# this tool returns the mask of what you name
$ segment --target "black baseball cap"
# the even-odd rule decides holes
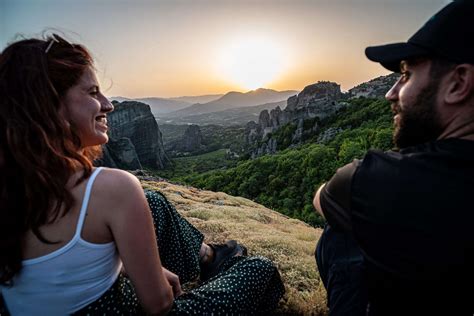
[[[397,43],[367,47],[365,51],[366,56],[371,60],[379,63],[389,70],[396,72],[400,72],[400,61],[421,57],[439,57],[457,63],[469,63],[474,64],[474,0],[459,0],[451,2],[432,17],[405,43]]]

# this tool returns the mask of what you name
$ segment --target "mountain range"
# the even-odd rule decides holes
[[[193,104],[200,103],[205,103],[213,101],[223,96],[222,94],[212,94],[214,95],[191,96],[187,96],[168,98],[155,97],[135,98],[130,98],[118,96],[113,97],[109,97],[110,102],[111,101],[115,100],[119,102],[128,101],[136,101],[144,103],[150,105],[152,112],[155,116],[159,116],[163,114],[175,111],[192,106]]]
[[[201,103],[205,103],[213,101],[223,96],[223,94],[214,94],[210,95],[191,96],[187,96],[175,97],[169,98],[169,100],[182,101],[186,102],[190,104]]]
[[[291,96],[296,95],[298,91],[291,90],[281,91],[277,91],[270,89],[265,89],[262,88],[250,91],[245,93],[232,91],[217,99],[203,104],[198,103],[186,108],[165,114],[164,118],[189,116],[221,111],[235,108],[239,108],[259,105],[287,100]]]
[[[292,90],[278,91],[260,88],[260,89],[249,91],[244,93],[235,91],[229,92],[224,95],[218,95],[188,96],[172,98],[162,98],[158,97],[140,98],[133,99],[124,97],[110,97],[109,99],[121,102],[126,101],[138,101],[150,105],[153,115],[161,120],[173,119],[199,115],[207,113],[223,111],[233,109],[256,106],[266,106],[264,105],[277,102],[285,101],[291,96],[296,95],[299,91]],[[256,112],[262,109],[255,109]]]
[[[168,117],[164,114],[156,117],[157,122],[160,124],[187,124],[210,125],[217,125],[228,126],[239,125],[243,126],[250,121],[257,121],[260,113],[264,110],[271,110],[277,107],[284,108],[286,105],[286,99],[281,101],[268,103],[252,106],[242,107],[238,107],[220,111],[198,114]]]
[[[296,101],[299,91],[292,90],[280,91],[261,88],[243,93],[233,91],[222,95],[218,94],[197,96],[187,96],[171,98],[162,98],[158,97],[140,98],[134,100],[150,105],[152,113],[159,124],[195,124],[199,125],[242,126],[251,121],[257,122],[262,111],[268,110],[268,114],[272,110],[284,111],[290,103],[295,106],[294,102],[308,103],[304,100]],[[392,81],[396,79],[393,75],[378,77],[372,80],[360,84],[350,89],[346,92],[341,92],[339,87],[333,100],[363,97],[379,97],[384,95],[387,88],[392,85]],[[324,85],[314,84],[304,89],[321,89],[325,91]],[[109,99],[120,101],[127,101],[132,99],[121,97],[114,97]]]

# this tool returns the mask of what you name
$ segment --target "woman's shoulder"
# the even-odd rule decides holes
[[[139,229],[136,225],[141,221],[137,220],[142,216],[146,218],[150,216],[150,211],[144,191],[137,177],[126,171],[118,169],[104,168],[97,177],[94,184],[94,191],[96,203],[95,206],[101,209],[104,221],[111,230],[114,236],[121,234],[130,230]]]
[[[108,184],[113,185],[114,185],[114,183],[118,185],[126,185],[132,183],[139,183],[139,181],[136,176],[127,171],[115,168],[101,167],[102,170],[100,172],[100,177],[103,182],[108,182]]]
[[[143,191],[140,183],[138,179],[132,174],[126,171],[118,169],[111,168],[107,168],[103,167],[100,173],[95,180],[94,189],[95,193],[99,194],[105,198],[113,199],[114,201],[121,200],[128,197],[138,194],[143,195]]]

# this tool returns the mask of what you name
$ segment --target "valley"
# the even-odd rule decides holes
[[[388,75],[359,85],[343,93],[337,83],[319,82],[306,87],[299,93],[276,103],[269,102],[262,105],[252,105],[208,113],[194,114],[177,118],[177,122],[191,121],[186,124],[161,123],[166,119],[165,115],[156,117],[152,110],[147,116],[154,116],[159,126],[150,134],[158,135],[157,147],[164,153],[162,168],[143,163],[140,168],[153,175],[177,183],[248,198],[290,217],[302,220],[315,227],[321,227],[325,221],[313,211],[312,198],[317,187],[329,179],[340,166],[362,157],[370,149],[388,150],[392,148],[392,116],[388,102],[382,96],[397,79],[397,75]],[[254,120],[238,124],[226,124],[224,119],[215,124],[194,124],[197,117],[201,117],[203,121],[211,122],[213,118],[233,114],[241,117],[259,111],[258,116],[253,114]],[[239,95],[247,105],[258,101],[248,101],[260,91]],[[125,100],[125,104],[137,106],[144,103]],[[130,145],[127,156],[129,160],[133,157]],[[134,169],[126,164],[118,167],[125,169]],[[140,149],[141,140],[132,145]],[[135,137],[140,133],[138,126]],[[119,138],[124,135],[113,134]]]

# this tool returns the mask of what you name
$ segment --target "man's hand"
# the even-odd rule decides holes
[[[170,271],[163,267],[162,269],[166,279],[167,279],[173,290],[173,293],[175,298],[183,294],[178,276]]]

